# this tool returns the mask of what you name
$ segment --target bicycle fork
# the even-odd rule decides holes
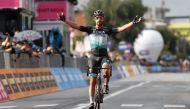
[[[104,97],[102,85],[101,77],[99,74],[97,77],[96,88],[96,89],[95,93],[96,91],[95,96],[95,103],[96,101],[95,105],[95,109],[100,109],[100,103],[103,103],[103,99]]]

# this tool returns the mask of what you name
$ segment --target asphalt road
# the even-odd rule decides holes
[[[104,101],[102,105],[102,109],[190,109],[190,73],[153,73],[151,74],[145,74],[132,77],[126,79],[113,82],[110,83],[110,90],[111,90],[110,94],[105,96]],[[29,97],[11,101],[10,102],[0,103],[0,109],[87,109],[88,101],[88,88],[86,87],[83,88],[70,89],[54,93],[51,93],[38,96]]]

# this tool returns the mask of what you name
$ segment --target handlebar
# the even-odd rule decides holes
[[[109,69],[111,68],[107,68],[97,67],[87,67],[87,69],[100,69],[98,70],[103,69]]]

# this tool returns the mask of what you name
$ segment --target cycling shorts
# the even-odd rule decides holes
[[[109,57],[107,56],[100,56],[102,57],[99,56],[91,55],[88,60],[88,64],[91,69],[92,67],[92,70],[89,70],[89,76],[92,77],[97,77],[98,70],[97,67],[102,67],[103,62],[104,63],[107,63],[110,67],[111,69],[111,61]]]

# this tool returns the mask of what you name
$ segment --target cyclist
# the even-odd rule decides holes
[[[105,79],[105,93],[108,93],[109,88],[108,87],[109,80],[110,78],[110,74],[111,70],[109,69],[110,67],[110,63],[107,50],[108,37],[109,37],[114,33],[118,33],[127,30],[131,27],[134,25],[132,24],[138,23],[141,21],[141,17],[136,16],[133,20],[133,21],[126,24],[120,27],[116,28],[112,28],[104,27],[103,25],[105,18],[104,12],[101,10],[95,10],[93,17],[94,15],[95,26],[82,26],[78,25],[75,23],[66,19],[65,18],[64,14],[62,12],[59,16],[58,14],[59,19],[63,21],[68,25],[73,28],[79,30],[83,32],[87,32],[89,36],[89,38],[91,49],[91,55],[89,58],[89,62],[88,60],[89,67],[92,67],[92,69],[90,69],[90,75],[89,73],[90,78],[89,91],[90,104],[89,109],[94,109],[94,99],[96,80],[96,75],[97,69],[95,69],[95,67],[98,67],[107,68],[103,70],[103,74]],[[94,67],[94,70],[93,68]]]

